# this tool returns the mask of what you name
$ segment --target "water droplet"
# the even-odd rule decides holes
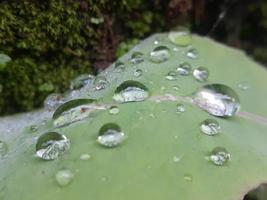
[[[41,158],[45,160],[53,160],[57,158],[65,153],[70,149],[70,142],[65,135],[60,134],[56,132],[47,132],[39,137],[37,141],[36,148],[36,153],[37,157]]]
[[[177,71],[180,75],[185,76],[189,75],[191,71],[191,65],[189,63],[185,62],[183,63],[182,63],[178,66]]]
[[[170,73],[169,71],[165,77],[166,80],[172,81],[177,80],[178,74],[176,71],[170,71]]]
[[[177,156],[173,156],[173,162],[178,163],[176,162],[180,162],[181,158]]]
[[[53,93],[53,94],[48,95],[44,102],[45,111],[46,110],[51,111],[56,109],[59,106],[65,102],[65,101],[62,96],[62,95],[57,93]]]
[[[80,156],[80,160],[84,160],[83,161],[91,159],[91,155],[87,154],[81,154]]]
[[[137,77],[138,77],[142,76],[143,72],[141,69],[136,69],[134,72],[134,76]]]
[[[116,124],[112,123],[109,123],[102,126],[99,132],[99,134],[97,138],[97,142],[101,145],[107,147],[115,147],[122,143],[126,138],[126,137],[125,133],[122,132],[120,127]]]
[[[74,175],[71,170],[65,169],[63,169],[59,171],[56,174],[56,180],[60,187],[61,186],[63,187],[68,185],[69,184],[70,184],[74,177]]]
[[[209,84],[211,85],[206,85],[202,87],[195,93],[194,100],[195,104],[212,115],[217,116],[225,117],[234,116],[239,109],[240,109],[240,105],[238,96],[234,90],[233,90],[229,87],[225,85],[219,84]]]
[[[94,89],[97,91],[105,89],[108,85],[108,82],[106,78],[102,76],[97,76],[94,81],[93,83],[94,85]]]
[[[197,68],[193,71],[193,75],[196,80],[200,82],[204,82],[207,81],[207,80],[209,76],[209,72],[207,68],[203,67],[199,67]]]
[[[6,157],[8,152],[8,145],[4,142],[0,140],[0,159],[2,159]]]
[[[156,47],[150,54],[150,59],[152,62],[159,63],[167,61],[170,57],[171,56],[171,52],[170,52],[169,48],[168,48],[164,46],[158,46],[160,47]]]
[[[88,74],[83,74],[77,77],[73,80],[72,80],[70,85],[70,89],[73,90],[79,89],[87,85],[88,85],[92,84],[95,77],[94,75]]]
[[[136,81],[125,81],[119,86],[117,88],[113,97],[113,99],[117,102],[122,103],[129,102],[133,102],[142,101],[146,99],[149,95],[148,88],[142,84]]]
[[[184,29],[181,29],[175,32],[170,32],[168,36],[168,37],[170,40],[170,41],[179,46],[187,46],[191,44],[192,42],[192,37],[190,33],[187,29],[183,28]]]
[[[244,91],[248,90],[250,87],[250,85],[246,82],[242,82],[238,84],[238,88]]]
[[[133,64],[138,64],[143,62],[144,61],[143,54],[144,53],[138,52],[134,52],[131,57],[130,63],[131,62]]]
[[[115,72],[119,73],[124,71],[125,69],[125,64],[123,62],[119,61],[117,63],[116,61],[114,68],[114,72]]]
[[[217,135],[220,131],[220,126],[218,122],[219,121],[217,121],[214,119],[208,119],[204,120],[202,123],[201,121],[200,128],[201,130],[204,134],[214,136],[212,135]]]
[[[193,48],[191,49],[189,49],[186,54],[187,56],[188,57],[192,59],[194,59],[198,58],[199,54],[197,50],[198,49]]]
[[[95,105],[91,103],[94,101],[90,99],[76,99],[67,102],[59,107],[58,108],[54,113],[53,116],[53,121],[54,125],[58,127],[68,125],[75,122],[80,121],[88,117],[94,111],[95,107]]]
[[[111,106],[109,109],[109,113],[113,115],[115,115],[119,113],[120,111],[118,107],[116,106]]]
[[[186,111],[186,110],[184,105],[179,103],[178,105],[177,103],[176,109],[176,113],[182,113]]]
[[[184,176],[184,180],[191,182],[193,181],[193,179],[192,175],[188,174],[185,174]]]
[[[210,161],[214,164],[220,166],[224,165],[229,161],[230,157],[230,155],[224,147],[217,147],[213,149],[210,156]]]
[[[180,90],[180,86],[176,85],[172,86],[172,88],[176,91]]]

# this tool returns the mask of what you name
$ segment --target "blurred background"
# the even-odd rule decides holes
[[[158,0],[122,0],[118,1],[104,0],[48,0],[44,1],[38,0],[1,0],[0,5],[0,52],[8,55],[13,59],[6,65],[0,65],[0,115],[4,115],[27,111],[42,106],[45,98],[49,93],[66,91],[69,87],[71,80],[80,74],[87,73],[95,74],[106,67],[144,38],[154,33],[168,31],[180,26],[186,26],[194,33],[211,37],[228,45],[243,49],[256,60],[266,66],[267,62],[267,1],[261,0]]]

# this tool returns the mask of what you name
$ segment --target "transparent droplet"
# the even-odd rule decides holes
[[[138,52],[134,52],[131,57],[130,63],[131,62],[133,64],[138,64],[143,62],[144,61],[143,54],[144,53]]]
[[[95,77],[94,75],[88,74],[83,74],[77,77],[73,80],[72,80],[70,85],[70,89],[73,90],[79,89],[87,85],[88,85],[92,84]]]
[[[121,72],[125,71],[125,67],[126,68],[124,63],[120,61],[118,61],[117,63],[116,61],[114,68],[114,72],[120,73]]]
[[[207,119],[200,123],[200,129],[204,134],[213,136],[214,135],[218,135],[216,134],[220,133],[220,126],[217,120],[213,119]]]
[[[144,101],[149,95],[148,88],[142,84],[136,81],[125,81],[119,86],[117,88],[113,97],[113,99],[117,102],[122,103],[131,102]]]
[[[175,85],[171,87],[174,88],[172,89],[176,91],[180,90],[180,86],[176,85]]]
[[[191,71],[191,65],[189,63],[185,62],[183,63],[182,63],[178,66],[177,71],[180,75],[185,76],[189,75]]]
[[[91,159],[91,155],[87,154],[81,154],[80,156],[80,160],[85,160],[83,161]]]
[[[186,54],[188,58],[194,59],[198,58],[199,54],[197,50],[198,49],[193,48],[189,50],[188,50]]]
[[[48,95],[45,100],[44,102],[44,106],[45,110],[51,111],[56,109],[58,107],[66,101],[64,100],[62,95],[57,93],[53,93],[49,95]]]
[[[143,72],[141,69],[136,69],[134,72],[134,76],[137,77],[138,77],[142,76]]]
[[[170,49],[165,46],[159,46],[155,48],[150,54],[150,59],[152,62],[159,63],[164,62],[168,60],[170,58],[171,54]]]
[[[177,80],[178,74],[176,71],[171,71],[167,73],[165,77],[166,80],[172,81]]]
[[[183,28],[185,29],[181,29],[175,32],[173,31],[169,33],[168,37],[170,40],[170,41],[179,46],[187,46],[191,44],[192,42],[192,37],[190,33],[187,29]]]
[[[46,160],[53,160],[57,158],[65,153],[70,149],[70,142],[65,135],[60,134],[56,132],[47,132],[39,137],[37,141],[36,148],[36,155],[40,158]]]
[[[120,127],[116,124],[112,123],[109,123],[102,126],[99,132],[99,134],[97,138],[97,142],[101,145],[107,147],[115,147],[122,143],[126,138],[126,137],[125,133],[122,132]]]
[[[181,158],[177,156],[173,156],[173,162],[178,163],[176,162],[180,162]]]
[[[97,91],[105,89],[108,85],[108,82],[106,78],[102,76],[97,76],[94,81],[93,83],[94,87],[95,90]]]
[[[192,175],[188,174],[185,174],[184,176],[184,180],[191,182],[193,181],[193,179]]]
[[[186,110],[184,105],[179,103],[178,105],[177,103],[176,109],[176,113],[182,113],[186,111]]]
[[[250,87],[250,85],[246,82],[242,82],[238,84],[238,88],[244,91],[248,90]]]
[[[56,180],[58,184],[58,185],[63,187],[68,185],[69,184],[70,184],[74,177],[74,175],[71,170],[65,169],[61,170],[56,173]]]
[[[209,76],[209,72],[207,68],[203,67],[199,67],[195,69],[194,68],[193,74],[194,78],[198,81],[200,82],[204,82],[207,81],[207,80]]]
[[[8,152],[8,145],[4,142],[0,140],[0,159],[2,159],[6,157]]]
[[[115,115],[119,113],[120,111],[118,107],[116,106],[111,106],[109,109],[109,113],[113,115]]]
[[[217,116],[225,117],[234,116],[236,113],[240,108],[239,98],[235,91],[229,87],[225,85],[219,84],[209,84],[211,85],[206,85],[202,87],[196,92],[194,96],[194,100],[195,104],[212,115]]]
[[[219,166],[225,165],[229,160],[230,159],[230,155],[227,150],[223,147],[217,147],[213,149],[211,153],[209,158],[212,163]]]

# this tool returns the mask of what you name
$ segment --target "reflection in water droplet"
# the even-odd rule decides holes
[[[123,62],[119,61],[117,63],[116,61],[114,68],[114,72],[119,73],[125,71],[125,64]]]
[[[30,131],[33,132],[39,131],[38,130],[38,126],[36,125],[31,125],[30,127]]]
[[[193,71],[193,75],[196,80],[200,82],[204,82],[207,81],[207,80],[209,76],[209,72],[207,68],[203,67],[199,67],[197,68]]]
[[[8,145],[4,142],[0,140],[0,159],[2,159],[6,157],[8,152]]]
[[[99,132],[99,134],[97,138],[97,142],[101,145],[107,147],[115,147],[122,143],[126,138],[126,135],[122,132],[120,127],[116,124],[112,123],[109,123],[102,126]]]
[[[138,52],[134,52],[131,57],[130,63],[131,62],[133,64],[138,64],[143,62],[144,61],[143,54],[144,53]]]
[[[178,31],[174,32],[170,32],[168,36],[168,37],[170,40],[170,41],[179,46],[187,46],[191,44],[192,42],[192,37],[188,29],[184,28],[180,28]]]
[[[217,135],[220,131],[220,126],[218,122],[219,121],[217,121],[214,119],[208,119],[204,120],[202,123],[201,121],[200,128],[201,130],[204,134],[214,136],[212,135]]]
[[[80,156],[80,160],[85,160],[83,161],[91,159],[91,155],[87,154],[81,154]]]
[[[209,84],[211,85],[206,85],[202,87],[196,92],[194,96],[194,100],[195,104],[212,115],[224,117],[234,116],[239,109],[240,109],[240,105],[238,96],[234,90],[233,90],[229,87],[225,85],[219,84]]]
[[[193,181],[193,179],[192,175],[188,174],[185,174],[184,176],[184,180],[191,182]]]
[[[185,62],[183,63],[181,63],[177,69],[177,71],[180,75],[185,76],[189,75],[191,71],[191,65],[189,63]]]
[[[238,88],[244,91],[248,90],[250,87],[250,85],[246,82],[242,82],[238,84]]]
[[[170,73],[169,71],[165,77],[166,80],[172,81],[177,80],[178,74],[176,71],[170,71]]]
[[[152,62],[159,63],[164,62],[168,60],[170,58],[171,54],[170,49],[165,46],[158,46],[160,47],[156,47],[150,54],[150,59]]]
[[[141,69],[136,69],[134,73],[135,78],[136,77],[138,77],[142,76],[143,72]]]
[[[210,161],[214,164],[220,166],[224,165],[229,161],[230,157],[230,155],[224,147],[217,147],[213,149],[210,156]]]
[[[51,111],[56,109],[59,106],[65,102],[65,101],[62,96],[62,95],[57,93],[53,93],[49,95],[48,95],[44,102],[44,106],[45,110]]]
[[[37,141],[36,148],[36,155],[40,158],[44,159],[45,160],[52,160],[57,158],[65,153],[66,153],[66,151],[70,149],[70,142],[65,135],[60,134],[56,132],[47,132],[39,137]]]
[[[119,86],[117,88],[113,97],[113,99],[117,102],[121,103],[132,102],[142,101],[146,99],[149,95],[148,88],[142,84],[136,81],[125,81]]]
[[[182,113],[186,111],[186,110],[184,105],[179,103],[178,105],[177,103],[176,112],[177,113]]]
[[[154,42],[155,45],[158,45],[159,43],[158,39],[157,41],[156,39]]]
[[[109,113],[113,115],[115,115],[119,113],[120,111],[118,107],[116,106],[111,106],[109,109]]]
[[[88,74],[83,74],[79,76],[72,80],[70,85],[70,89],[73,90],[79,89],[87,85],[91,85],[92,84],[95,77],[94,75]]]
[[[65,169],[58,171],[56,174],[56,180],[59,186],[68,186],[66,185],[70,184],[74,177],[74,174],[72,173],[73,172],[67,169]]]
[[[106,78],[102,76],[97,76],[95,79],[93,85],[94,83],[94,89],[97,91],[104,89],[108,86],[108,82]]]
[[[188,58],[194,59],[198,58],[199,54],[197,50],[198,49],[193,48],[189,50],[188,50],[186,54]]]

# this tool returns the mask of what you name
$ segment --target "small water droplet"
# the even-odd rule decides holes
[[[171,54],[170,49],[165,46],[159,46],[155,48],[150,54],[150,60],[153,62],[157,63],[161,63],[166,61],[170,58]]]
[[[173,31],[169,33],[168,37],[170,40],[170,41],[179,46],[187,46],[191,44],[192,42],[192,37],[188,29],[184,28],[179,28],[181,29],[175,32]]]
[[[207,81],[207,80],[209,76],[209,72],[207,68],[203,67],[199,67],[197,68],[193,71],[193,75],[196,80],[200,82],[204,82]]]
[[[217,120],[213,119],[207,119],[200,123],[200,129],[204,134],[213,136],[214,135],[218,135],[216,134],[220,133],[220,126]]]
[[[106,78],[102,76],[97,76],[94,81],[93,83],[94,87],[95,90],[97,91],[105,89],[108,85],[108,82]]]
[[[224,165],[229,161],[230,157],[230,155],[224,147],[215,147],[212,151],[210,157],[210,161],[214,164],[220,166]]]
[[[152,113],[150,113],[149,116],[150,117],[154,119],[155,118],[156,118],[154,114]]]
[[[173,81],[177,80],[178,74],[176,71],[171,71],[167,73],[165,77],[166,80]]]
[[[186,111],[185,106],[183,104],[179,103],[178,105],[177,103],[176,109],[176,113],[182,113]]]
[[[8,145],[4,142],[0,140],[0,159],[2,159],[6,157],[8,152]]]
[[[185,174],[184,176],[184,180],[191,182],[193,181],[193,179],[192,175],[188,174]]]
[[[180,162],[181,158],[177,156],[173,156],[173,162],[178,163],[176,162]]]
[[[60,134],[56,132],[47,132],[39,137],[37,141],[36,148],[36,153],[37,157],[41,158],[45,160],[53,160],[57,158],[65,153],[70,149],[70,142],[65,135]]]
[[[178,66],[177,71],[180,75],[185,76],[189,75],[191,71],[191,65],[189,63],[185,62],[182,63]]]
[[[97,142],[101,145],[107,147],[115,147],[122,143],[126,138],[126,137],[125,133],[122,132],[120,127],[116,124],[112,123],[109,123],[102,126],[99,132],[99,134],[97,138]]]
[[[117,88],[113,97],[113,99],[117,102],[121,103],[132,102],[144,101],[149,96],[148,89],[147,87],[140,83],[136,81],[125,81],[119,86]]]
[[[144,61],[143,54],[144,53],[138,52],[134,52],[131,57],[130,63],[131,62],[133,64],[138,64],[143,62]]]
[[[113,115],[115,115],[119,113],[120,111],[118,107],[116,106],[111,106],[109,109],[109,113]]]
[[[143,72],[141,69],[136,69],[134,72],[134,76],[137,77],[138,77],[142,76]]]
[[[63,170],[59,170],[56,174],[56,180],[58,184],[58,185],[63,187],[68,185],[69,184],[70,184],[74,177],[74,175],[71,170],[65,169],[61,169]]]
[[[244,91],[248,90],[250,87],[250,85],[246,82],[242,82],[238,84],[238,88]]]
[[[53,93],[49,95],[48,95],[45,100],[44,103],[45,110],[51,111],[56,109],[59,106],[65,102],[65,100],[64,100],[62,95],[57,93]]]
[[[176,91],[180,90],[180,86],[176,85],[172,86],[172,88]]]
[[[211,85],[206,85],[202,87],[196,92],[194,96],[194,100],[195,104],[199,106],[201,108],[211,114],[215,116],[227,117],[234,116],[239,109],[240,109],[240,105],[238,96],[234,90],[233,90],[229,87],[225,85],[219,84],[209,84]]]
[[[84,153],[86,154],[81,154],[80,156],[80,160],[84,160],[83,161],[91,159],[91,155]]]
[[[70,89],[73,90],[79,89],[87,85],[88,85],[92,84],[95,77],[94,75],[88,74],[83,74],[79,76],[72,80],[70,85]]]
[[[194,59],[198,58],[199,54],[197,50],[198,49],[193,48],[191,49],[189,49],[186,54],[188,58]]]
[[[119,73],[124,71],[125,69],[125,64],[123,62],[119,61],[117,63],[116,61],[114,68],[114,72]]]
[[[178,51],[180,50],[176,47],[173,47],[173,51],[177,52]]]

